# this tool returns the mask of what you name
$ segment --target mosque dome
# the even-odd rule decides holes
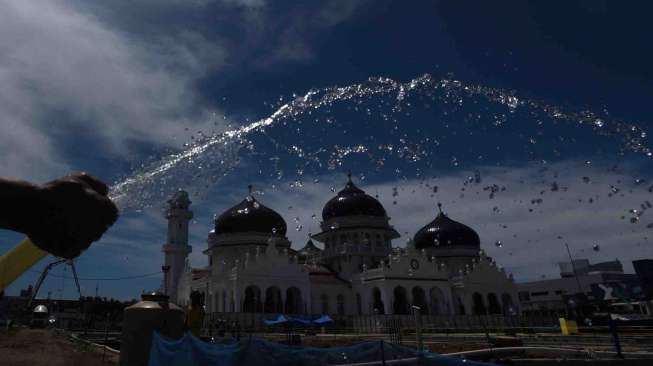
[[[284,236],[287,230],[287,226],[285,221],[279,213],[259,203],[251,194],[251,186],[250,188],[250,194],[240,203],[228,209],[215,219],[214,224],[215,234],[240,233],[253,232],[274,234]]]
[[[478,235],[472,228],[451,219],[441,211],[436,218],[417,232],[414,237],[414,244],[416,249],[443,248],[459,247],[461,246],[468,247],[472,246],[480,249],[480,240]]]
[[[354,185],[351,179],[351,174],[349,174],[347,183],[344,189],[338,192],[337,195],[327,202],[322,211],[322,217],[325,221],[336,217],[353,216],[360,216],[358,215],[369,216],[386,217],[386,211],[379,201],[373,197],[366,194],[365,192]]]

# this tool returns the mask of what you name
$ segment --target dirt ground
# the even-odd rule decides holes
[[[19,329],[0,333],[0,364],[8,366],[82,366],[109,365],[117,365],[119,357],[107,351],[103,362],[102,350],[80,343],[71,342],[64,334],[57,333],[53,330],[35,329]]]

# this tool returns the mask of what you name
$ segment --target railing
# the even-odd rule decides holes
[[[423,333],[491,332],[505,332],[516,329],[523,332],[546,331],[556,330],[558,326],[558,319],[553,316],[513,316],[493,315],[479,316],[471,315],[431,316],[424,315],[420,317]],[[388,333],[388,328],[415,329],[415,317],[411,315],[366,315],[352,316],[330,315],[335,322],[325,327],[329,333]],[[236,323],[240,329],[258,332],[273,331],[284,328],[279,326],[274,327],[266,326],[264,320],[274,319],[278,314],[217,312],[208,314],[205,318],[204,326],[207,330],[211,325],[214,329],[218,321],[224,321],[225,326],[232,326]],[[298,315],[296,316],[312,319],[318,318],[321,314],[313,315]]]

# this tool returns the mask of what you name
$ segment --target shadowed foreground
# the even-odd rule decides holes
[[[75,366],[118,365],[118,356],[107,352],[103,363],[101,351],[81,343],[75,343],[67,338],[64,334],[58,333],[52,330],[32,329],[21,329],[7,333],[5,332],[0,333],[0,353],[1,357],[0,364],[15,366]]]

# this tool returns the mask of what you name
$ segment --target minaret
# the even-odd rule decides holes
[[[188,193],[180,189],[168,202],[169,206],[165,216],[168,220],[167,242],[163,246],[162,250],[165,254],[165,258],[164,269],[164,276],[163,283],[164,289],[170,297],[170,301],[174,303],[178,303],[177,294],[177,288],[181,277],[184,272],[185,263],[189,254],[192,250],[192,247],[188,245],[188,221],[193,218],[193,213],[189,209],[191,202],[188,197]]]

